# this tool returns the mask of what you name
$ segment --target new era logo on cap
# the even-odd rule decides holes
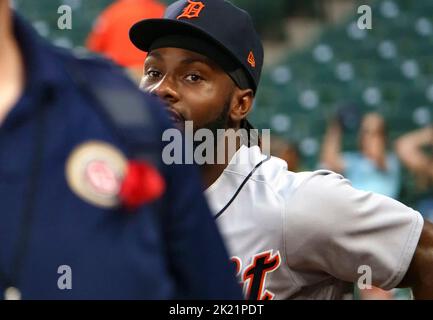
[[[177,17],[178,20],[182,18],[186,18],[190,19],[194,18],[198,18],[201,12],[205,7],[205,6],[202,2],[198,1],[194,1],[188,0],[188,4],[184,9],[182,13],[182,14]]]
[[[255,68],[256,66],[255,58],[253,53],[251,50],[248,56],[247,62],[248,60],[248,62],[251,66],[251,67]]]

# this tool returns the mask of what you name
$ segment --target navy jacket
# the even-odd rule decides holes
[[[24,299],[168,299],[179,298],[208,299],[242,299],[241,293],[228,259],[226,251],[203,196],[197,170],[191,166],[165,166],[161,164],[162,132],[170,126],[163,109],[156,100],[138,91],[119,69],[105,62],[89,59],[79,59],[68,53],[49,44],[19,17],[14,17],[15,34],[23,54],[26,70],[26,85],[24,94],[0,126],[0,294],[9,286],[18,287]],[[65,176],[65,163],[75,147],[90,140],[107,142],[123,152],[130,159],[143,158],[155,164],[164,178],[167,186],[162,198],[143,206],[131,213],[123,209],[100,209],[79,198],[68,186]],[[72,270],[71,289],[58,289],[59,266],[68,265]],[[39,161],[36,155],[39,151],[41,155]],[[33,188],[30,181],[35,181]]]

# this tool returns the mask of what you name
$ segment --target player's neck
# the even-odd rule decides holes
[[[0,92],[3,92],[0,96],[0,125],[7,114],[19,98],[22,92],[24,85],[24,66],[18,44],[14,38],[11,13],[9,6],[8,1],[0,0],[0,71]]]
[[[201,166],[202,177],[203,177],[206,190],[208,188],[216,181],[226,168],[236,153],[240,149],[241,144],[239,140],[236,141],[236,147],[234,150],[225,143],[228,141],[223,139],[218,142],[219,146],[216,147],[214,151],[215,157],[214,164],[206,164]],[[223,149],[225,150],[224,159],[224,163],[220,163],[219,159],[218,151]],[[220,145],[222,143],[224,143],[224,147],[222,149]]]
[[[200,167],[201,169],[202,176],[204,183],[206,189],[210,187],[219,177],[223,172],[227,166],[229,164],[205,164]]]

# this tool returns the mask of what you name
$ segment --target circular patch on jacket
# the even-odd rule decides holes
[[[85,201],[99,207],[106,208],[112,208],[116,207],[121,203],[118,197],[127,165],[127,160],[120,150],[113,146],[107,143],[98,141],[90,141],[80,145],[73,150],[68,159],[66,165],[66,179],[71,190],[79,197]]]

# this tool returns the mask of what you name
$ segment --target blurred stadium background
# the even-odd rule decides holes
[[[403,133],[431,123],[433,114],[433,60],[431,56],[433,49],[433,5],[430,0],[385,0],[367,1],[345,0],[307,0],[299,1],[277,0],[232,0],[250,12],[265,42],[266,62],[261,84],[251,121],[259,128],[271,128],[275,134],[298,143],[305,169],[314,169],[317,165],[321,144],[327,123],[343,106],[347,106],[348,117],[353,119],[353,126],[347,128],[344,137],[344,148],[356,148],[356,134],[359,115],[368,111],[378,111],[384,115],[388,123],[390,139],[394,139]],[[55,44],[82,52],[86,38],[101,11],[114,1],[108,0],[14,0],[13,4],[18,11],[31,21],[40,34],[52,40]],[[363,4],[371,5],[373,13],[373,27],[370,31],[357,28],[357,7]],[[61,30],[57,29],[58,7],[65,4],[73,9],[73,30]],[[402,192],[402,200],[411,205],[410,179],[405,177]],[[161,1],[168,4],[174,1]]]

